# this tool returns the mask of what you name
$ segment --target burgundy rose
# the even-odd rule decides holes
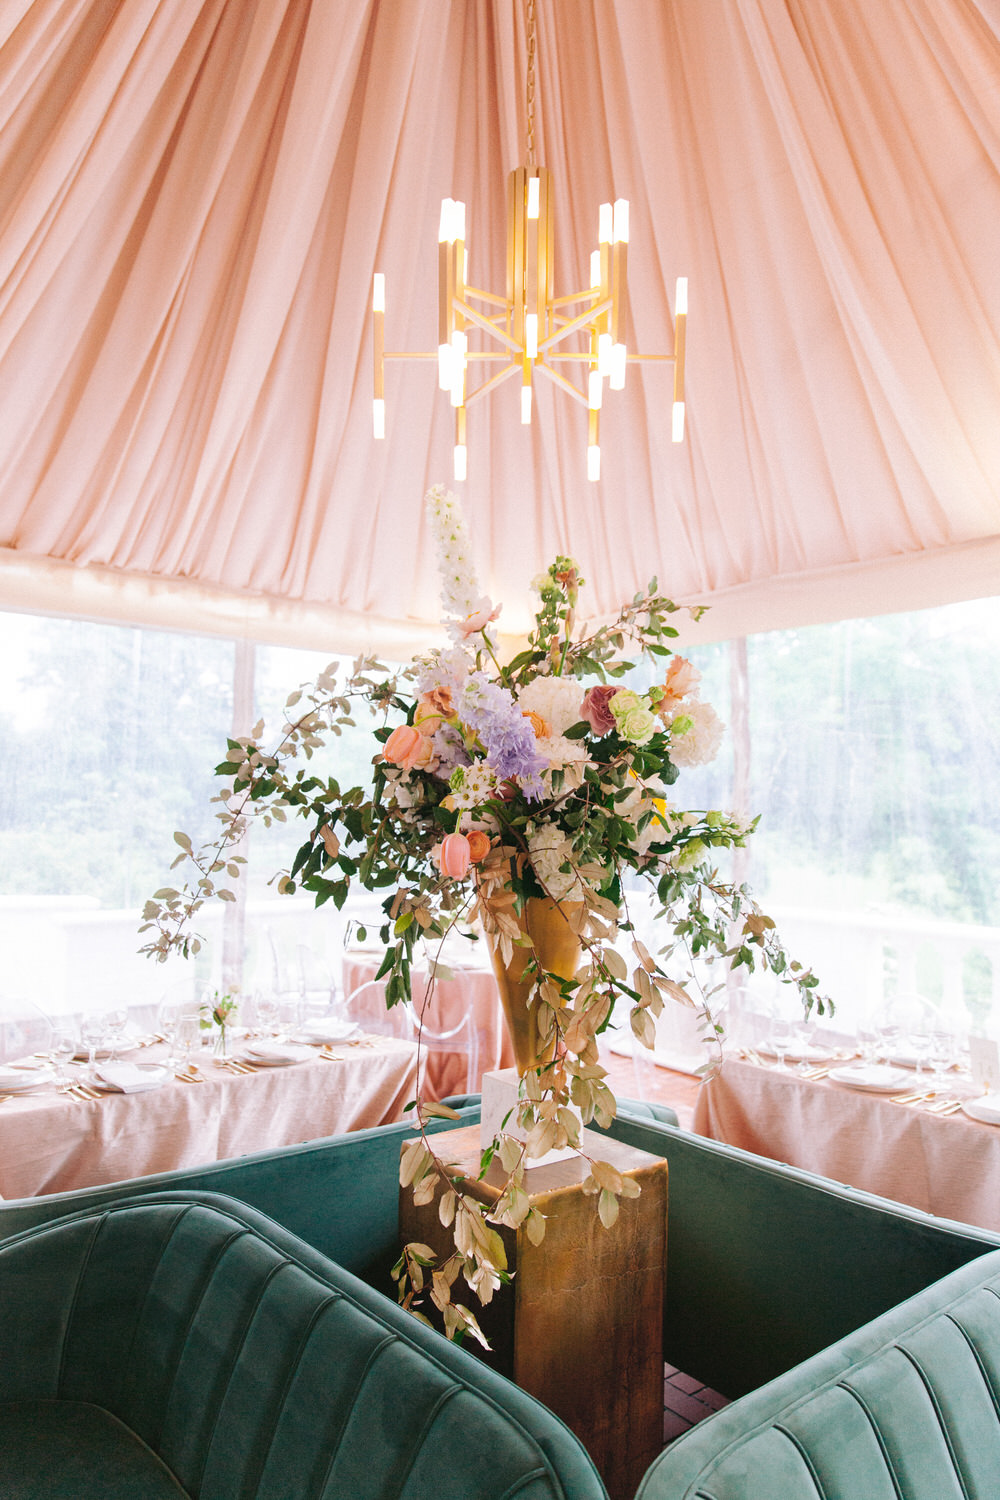
[[[589,689],[583,699],[581,706],[581,717],[587,721],[597,737],[603,736],[616,725],[610,710],[610,701],[620,690],[618,686],[602,684]]]

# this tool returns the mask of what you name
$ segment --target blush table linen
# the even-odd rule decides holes
[[[51,1090],[9,1098],[0,1105],[0,1195],[7,1199],[78,1189],[206,1163],[398,1120],[415,1091],[417,1046],[392,1037],[372,1037],[362,1045],[341,1048],[331,1061],[316,1055],[293,1066],[261,1068],[250,1074],[234,1074],[203,1057],[198,1064],[205,1081],[191,1084],[170,1080],[158,1089],[130,1094],[109,1093],[90,1103]],[[143,1059],[157,1058],[152,1048]]]
[[[504,1019],[497,984],[491,969],[471,965],[467,967],[452,966],[454,980],[439,980],[435,983],[427,1014],[427,1023],[435,1032],[445,1032],[459,1025],[464,1015],[472,1012],[479,1035],[478,1073],[515,1066],[515,1057]],[[465,1056],[428,1049],[425,1090],[429,1100],[467,1093],[467,1064]],[[378,955],[347,951],[343,965],[343,990],[347,998],[362,984],[374,979],[381,960]],[[417,1005],[423,996],[426,974],[414,969],[412,977],[412,990]],[[477,1077],[473,1091],[478,1093],[480,1081]]]
[[[828,1080],[811,1081],[794,1073],[727,1057],[720,1074],[702,1085],[694,1107],[693,1128],[696,1133],[946,1218],[1000,1232],[1000,1127],[979,1123],[960,1113],[942,1117],[892,1102],[892,1095],[860,1091]],[[906,1082],[895,1093],[906,1093]]]

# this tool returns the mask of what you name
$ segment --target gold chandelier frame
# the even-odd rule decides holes
[[[535,374],[546,378],[588,411],[587,474],[591,481],[600,479],[600,418],[605,382],[610,390],[623,390],[628,363],[673,363],[672,438],[683,441],[685,420],[684,387],[688,280],[679,277],[676,284],[673,350],[662,354],[629,353],[625,338],[630,204],[624,199],[600,205],[597,249],[591,254],[590,287],[558,297],[554,294],[554,222],[551,172],[534,163],[534,0],[527,0],[527,165],[514,168],[507,180],[506,296],[468,285],[465,203],[449,198],[443,199],[439,227],[438,278],[438,347],[436,351],[401,351],[385,349],[385,277],[377,272],[373,282],[374,436],[385,438],[385,362],[437,359],[440,388],[448,393],[455,412],[454,478],[461,482],[467,475],[467,410],[508,380],[521,376],[521,423],[531,423]],[[471,390],[468,381],[470,365],[500,364]],[[557,366],[584,366],[587,378],[582,390]],[[469,330],[477,330],[493,342],[485,348],[469,349]],[[576,334],[584,337],[586,348],[566,349],[563,342]]]

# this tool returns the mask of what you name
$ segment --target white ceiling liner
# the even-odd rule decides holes
[[[450,476],[453,417],[428,364],[387,367],[387,442],[371,439],[370,274],[387,274],[387,346],[430,350],[436,343],[436,227],[443,195],[467,200],[471,281],[502,289],[506,174],[523,156],[524,15],[510,0],[8,0],[0,8],[0,605],[112,616],[344,648],[422,644],[438,614],[433,556],[420,504],[426,487]],[[654,574],[674,598],[718,603],[702,638],[1000,592],[1000,7],[987,0],[538,0],[537,158],[554,171],[557,293],[586,282],[600,201],[630,198],[631,348],[654,353],[670,347],[674,278],[690,276],[687,442],[669,442],[670,367],[630,368],[627,391],[604,404],[602,482],[585,480],[585,413],[565,397],[539,387],[533,427],[519,426],[516,381],[470,412],[467,500],[486,589],[504,603],[507,629],[524,628],[530,579],[560,550],[576,555],[589,582],[588,610],[608,613]]]

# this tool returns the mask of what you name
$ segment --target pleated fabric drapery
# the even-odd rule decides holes
[[[388,347],[431,350],[436,344],[436,226],[442,196],[466,199],[471,281],[503,289],[505,174],[523,157],[524,22],[520,4],[462,0],[11,0],[0,11],[0,606],[43,607],[62,589],[68,608],[185,624],[240,620],[249,634],[397,643],[437,620],[436,576],[420,503],[426,486],[450,476],[451,412],[428,364],[388,367],[386,443],[371,439],[371,272],[386,273]],[[585,413],[540,384],[533,427],[518,424],[516,381],[470,412],[468,501],[486,588],[504,602],[507,629],[524,627],[528,579],[562,549],[580,560],[593,613],[608,612],[655,573],[674,597],[718,602],[716,635],[994,592],[1000,533],[1000,12],[994,0],[922,0],[866,7],[838,0],[538,0],[537,158],[554,172],[558,293],[586,282],[601,200],[631,199],[630,347],[650,354],[670,347],[674,278],[690,277],[687,443],[669,441],[670,367],[631,367],[625,394],[605,401],[602,482],[585,480]]]

